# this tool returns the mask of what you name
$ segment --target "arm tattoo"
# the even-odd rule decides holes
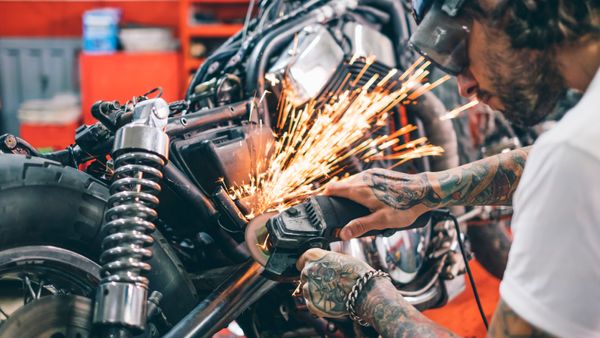
[[[539,338],[551,338],[553,336],[533,326],[523,319],[510,308],[505,302],[501,300],[494,314],[488,335],[489,338],[518,338],[524,337],[532,338],[530,337]]]
[[[456,337],[456,335],[425,317],[402,297],[392,284],[387,281],[380,283],[371,281],[361,293],[357,299],[358,311],[360,315],[372,325],[383,338],[436,337]]]
[[[436,208],[454,205],[509,205],[512,201],[513,194],[516,189],[522,173],[529,150],[527,147],[488,158],[456,168],[440,172],[411,175],[378,171],[364,177],[370,187],[379,200],[389,206],[401,210],[407,210],[419,204],[432,208]]]

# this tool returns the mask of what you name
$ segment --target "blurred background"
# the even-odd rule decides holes
[[[241,28],[249,4],[249,0],[168,0],[72,1],[1,1],[0,3],[0,109],[0,134],[11,133],[27,139],[33,146],[43,150],[63,148],[73,142],[75,130],[81,122],[89,124],[94,122],[90,112],[91,105],[98,99],[115,99],[123,102],[159,86],[164,90],[163,96],[168,102],[182,98],[191,74],[202,64],[204,57]]]

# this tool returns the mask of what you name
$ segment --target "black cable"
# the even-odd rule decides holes
[[[444,218],[452,220],[454,224],[456,231],[457,235],[457,239],[459,246],[465,265],[466,269],[472,289],[481,317],[486,328],[487,331],[489,327],[488,322],[483,309],[473,276],[472,272],[470,268],[463,241],[461,237],[461,232],[460,228],[459,223],[456,217],[447,210],[437,210]]]
[[[457,234],[457,238],[462,256],[465,263],[466,270],[469,278],[472,289],[481,317],[486,328],[487,331],[489,328],[488,322],[484,312],[478,292],[476,286],[471,269],[470,268],[467,256],[465,251],[458,220],[453,214],[449,213],[447,217],[451,218],[455,226]]]
[[[254,8],[255,4],[255,0],[250,0],[245,19],[244,24],[242,36],[242,43],[246,40],[247,32],[249,24]]]

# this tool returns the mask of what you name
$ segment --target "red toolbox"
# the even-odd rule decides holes
[[[164,93],[162,97],[168,102],[176,101],[182,98],[183,94],[181,87],[180,75],[181,60],[178,52],[131,53],[123,52],[112,54],[90,54],[82,53],[80,59],[82,116],[84,124],[92,124],[97,121],[91,116],[90,108],[98,100],[117,100],[123,103],[135,96],[141,95],[158,86],[162,87]]]

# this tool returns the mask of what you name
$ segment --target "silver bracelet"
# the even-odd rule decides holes
[[[369,323],[364,320],[357,315],[355,309],[355,304],[357,300],[360,293],[370,280],[376,277],[383,277],[391,279],[389,274],[380,270],[373,270],[367,272],[360,278],[356,281],[347,297],[346,306],[350,318],[358,323],[363,326],[369,326]]]

